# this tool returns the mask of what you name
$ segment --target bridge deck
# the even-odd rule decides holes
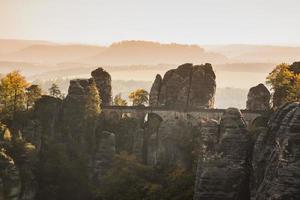
[[[226,109],[218,109],[198,108],[178,109],[162,107],[141,106],[103,106],[102,109],[105,110],[119,110],[124,112],[143,111],[147,112],[164,111],[184,112],[202,112],[207,113],[205,112],[216,113],[224,113]],[[260,115],[264,113],[264,111],[257,110],[257,111],[241,109],[240,111],[244,114],[248,113],[251,114],[256,114]]]

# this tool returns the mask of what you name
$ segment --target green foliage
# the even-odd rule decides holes
[[[118,154],[114,159],[113,165],[107,173],[103,180],[103,185],[95,190],[95,194],[99,200],[109,199],[110,200],[131,200],[135,199],[154,200],[158,199],[163,200],[189,200],[193,198],[195,176],[193,172],[185,170],[179,167],[172,167],[160,169],[145,165],[141,163],[133,156],[125,152],[121,152],[119,156]]]
[[[121,106],[127,106],[127,104],[126,100],[122,98],[121,93],[117,94],[114,98],[114,105]]]
[[[161,199],[168,200],[188,200],[193,199],[194,189],[195,175],[192,171],[188,171],[182,168],[177,166],[177,167],[170,168],[165,171],[162,175],[164,177],[163,182],[163,189],[161,192]]]
[[[149,199],[158,199],[160,198],[155,198],[156,190],[161,187],[155,183],[153,179],[154,175],[153,174],[154,170],[150,167],[142,164],[137,161],[135,157],[123,152],[115,157],[113,165],[104,178],[103,181],[104,184],[100,187],[96,189],[96,193],[97,199],[102,200],[106,199],[113,200],[118,200]]]
[[[57,84],[53,83],[52,83],[51,87],[49,89],[49,94],[54,97],[59,98],[63,98],[63,96]]]
[[[18,71],[14,71],[10,73],[9,73],[4,77],[1,79],[0,84],[0,103],[2,107],[2,113],[6,115],[8,117],[12,117],[16,112],[24,110],[25,106],[25,89],[27,88],[28,84],[25,78]]]
[[[37,100],[41,97],[42,93],[42,90],[39,85],[31,85],[30,87],[26,88],[27,105],[27,109],[33,106],[36,100]]]
[[[273,91],[273,105],[274,107],[278,107],[283,104],[288,102],[295,101],[299,101],[300,97],[300,74],[294,73],[291,69],[289,65],[285,64],[279,64],[268,76],[266,82],[269,86],[270,85]]]
[[[133,107],[134,106],[144,105],[147,104],[149,99],[148,97],[149,95],[147,91],[143,89],[137,89],[137,90],[130,93],[128,97],[129,97],[130,101],[134,102],[133,103]]]
[[[94,118],[98,116],[100,114],[101,110],[100,106],[101,102],[102,102],[98,91],[96,85],[94,81],[89,85],[87,91],[88,92],[87,96],[87,100],[85,108],[86,108],[87,117],[90,118]]]
[[[38,169],[36,174],[38,178],[39,188],[37,196],[37,199],[50,200],[64,200],[69,199],[76,200],[89,199],[89,184],[88,180],[86,160],[81,157],[75,156],[76,157],[71,157],[65,145],[61,144],[53,143],[48,143],[40,157],[40,161],[38,164]]]

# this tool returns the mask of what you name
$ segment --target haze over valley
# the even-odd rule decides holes
[[[111,75],[114,82],[113,89],[114,94],[122,93],[126,98],[130,90],[144,86],[148,91],[157,73],[163,75],[166,71],[183,63],[192,63],[196,64],[209,63],[213,65],[217,78],[217,84],[216,107],[223,108],[228,107],[232,94],[236,97],[233,105],[240,108],[245,108],[247,90],[251,87],[260,83],[264,83],[266,77],[276,64],[283,62],[290,63],[294,59],[300,59],[300,47],[277,46],[255,45],[204,45],[164,44],[156,42],[146,41],[125,41],[117,42],[107,46],[61,43],[44,41],[0,39],[0,72],[4,74],[14,70],[20,70],[30,81],[35,82],[45,83],[53,81],[59,82],[63,92],[66,93],[70,78],[84,78],[89,76],[92,69],[100,66],[106,69]],[[117,84],[121,82],[126,83],[132,84],[126,91]],[[45,91],[50,84],[42,84]]]

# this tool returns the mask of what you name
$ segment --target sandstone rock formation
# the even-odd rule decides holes
[[[149,100],[149,105],[152,106],[158,106],[159,100],[159,96],[162,82],[162,78],[161,75],[157,74],[157,75],[153,84],[150,91]]]
[[[192,112],[195,109],[204,107],[209,108],[213,106],[215,87],[215,77],[210,64],[196,66],[186,64],[168,72],[163,79],[158,74],[152,87],[150,97],[150,105],[169,108],[174,110],[157,109],[157,112],[141,108],[131,113],[122,108],[118,110],[108,109],[92,119],[86,117],[86,109],[88,88],[93,82],[98,80],[97,86],[101,93],[103,86],[107,91],[103,94],[109,94],[110,88],[102,85],[110,84],[110,76],[104,75],[104,83],[98,79],[105,73],[100,68],[93,72],[93,78],[71,80],[67,97],[63,100],[48,96],[43,96],[36,103],[34,108],[17,127],[24,138],[34,144],[41,162],[45,161],[48,170],[61,170],[59,175],[64,176],[67,170],[72,170],[67,179],[84,181],[79,184],[94,185],[101,192],[101,184],[107,170],[111,168],[114,156],[123,151],[136,158],[135,162],[146,164],[146,168],[160,169],[167,167],[173,168],[177,167],[193,174],[197,164],[194,199],[198,200],[285,200],[300,199],[300,103],[294,103],[285,105],[277,110],[270,119],[268,125],[263,117],[255,121],[254,125],[259,127],[249,134],[253,130],[248,130],[243,116],[238,109],[230,108],[224,111],[220,110],[203,113]],[[33,170],[35,165],[30,160],[26,149],[15,154],[7,153],[2,148],[12,149],[12,143],[0,139],[0,199],[17,200],[33,200],[38,190],[42,184],[44,188],[48,189],[48,182],[41,181],[39,186],[36,185],[40,177],[36,177]],[[269,93],[264,86],[259,85],[250,90],[248,101],[250,110],[263,110],[268,109]],[[47,150],[53,144],[55,148],[53,154],[47,154]],[[56,168],[57,161],[68,168]],[[77,179],[77,173],[84,174],[81,179]],[[57,183],[50,182],[51,187],[56,187]],[[191,109],[191,112],[186,112],[184,108]],[[49,161],[48,155],[55,157]],[[162,174],[157,173],[153,174],[158,177]],[[108,104],[109,98],[104,96]],[[28,145],[24,140],[21,144]],[[44,181],[50,177],[45,177]]]
[[[96,70],[92,71],[92,73],[91,74],[96,83],[99,93],[101,96],[102,101],[102,105],[111,105],[112,103],[112,92],[111,81],[111,77],[109,73],[107,72],[102,68],[97,68]]]
[[[19,171],[12,158],[10,157],[1,149],[0,156],[0,199],[7,200],[18,200],[21,193],[21,179]]]
[[[28,119],[27,125],[21,131],[24,138],[29,141],[35,146],[38,152],[42,147],[42,138],[50,138],[54,139],[55,137],[59,137],[58,135],[60,131],[59,129],[61,125],[61,121],[62,101],[61,99],[45,95],[43,95],[35,104],[34,111],[34,115],[32,119]]]
[[[93,165],[92,169],[93,171],[91,179],[93,180],[94,184],[101,184],[102,179],[105,174],[106,170],[108,170],[111,166],[112,160],[116,152],[115,147],[115,135],[112,133],[106,131],[102,131],[96,135],[97,141],[96,147],[96,151],[92,161]]]
[[[299,103],[292,103],[283,106],[276,111],[270,120],[266,131],[261,131],[258,136],[254,145],[252,162],[255,181],[253,195],[255,200],[262,200],[281,199],[285,200],[300,199],[300,119],[300,107]]]
[[[251,88],[248,93],[246,108],[246,109],[251,110],[269,110],[270,108],[270,101],[271,95],[269,91],[265,86],[264,84],[260,84],[256,86]]]
[[[249,156],[251,140],[246,129],[246,125],[239,110],[232,108],[227,109],[222,118],[220,124],[218,143],[212,143],[215,147],[216,151],[206,152],[202,155],[200,155],[197,172],[195,189],[194,200],[212,200],[210,199],[219,200],[229,200],[236,199],[245,200],[250,199],[249,188],[249,174],[250,174],[248,157]]]
[[[151,89],[150,96],[150,106],[164,107],[171,108],[181,109],[194,108],[212,108],[214,105],[214,98],[216,87],[215,74],[212,68],[211,64],[199,65],[195,65],[187,63],[180,66],[176,69],[169,70],[165,75],[163,79],[161,79],[160,75],[157,76],[153,85]]]

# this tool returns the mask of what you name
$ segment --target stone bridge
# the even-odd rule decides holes
[[[214,119],[218,121],[220,120],[222,116],[226,109],[170,109],[162,107],[155,107],[133,106],[102,106],[102,112],[106,115],[115,117],[120,118],[124,115],[127,115],[132,117],[143,118],[149,113],[154,113],[160,116],[163,121],[181,118],[186,119],[192,117],[197,119],[201,118],[206,119]],[[259,111],[241,110],[241,112],[247,124],[251,124],[255,119],[263,114],[263,111]]]

